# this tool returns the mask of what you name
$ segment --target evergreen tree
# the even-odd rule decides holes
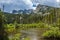
[[[0,40],[8,40],[7,34],[4,27],[4,21],[3,12],[0,12]]]

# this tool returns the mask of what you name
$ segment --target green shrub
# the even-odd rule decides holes
[[[31,38],[27,37],[22,40],[31,40],[29,39]]]
[[[44,33],[43,32],[43,37],[46,38],[53,38],[51,37],[56,38],[60,38],[60,31],[58,27],[51,27],[50,30],[49,30]]]
[[[20,40],[20,35],[22,34],[18,33],[15,33],[17,34],[12,35],[12,37],[9,37],[9,40]]]
[[[11,33],[15,31],[15,25],[11,24],[7,24],[6,28],[5,26],[5,30],[7,33]]]
[[[26,29],[37,28],[47,28],[51,26],[42,22],[39,23],[35,23],[31,24],[19,24],[21,30],[22,29]]]

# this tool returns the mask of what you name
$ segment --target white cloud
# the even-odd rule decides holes
[[[32,2],[31,0],[22,0],[24,3],[28,5],[29,3],[31,6]]]
[[[60,2],[60,0],[55,0],[58,2]]]
[[[8,4],[19,5],[23,5],[23,3],[30,8],[32,8],[33,4],[31,0],[0,0],[0,4]]]
[[[34,10],[36,10],[36,7],[33,7]]]
[[[33,4],[31,0],[23,0],[23,1],[29,8],[33,8]]]

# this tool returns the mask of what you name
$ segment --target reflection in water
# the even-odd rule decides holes
[[[37,36],[30,36],[30,39],[33,40],[37,40]]]
[[[22,34],[20,38],[23,40],[25,39],[23,38],[29,37],[30,39],[31,40],[38,40],[37,34],[38,36],[37,31],[38,30],[33,29],[29,29],[31,30],[26,31],[28,30],[24,30],[20,31],[22,32]],[[23,36],[23,37],[22,38],[22,36]]]

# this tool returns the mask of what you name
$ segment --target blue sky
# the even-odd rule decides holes
[[[36,7],[32,5],[35,5],[42,4],[51,6],[60,7],[59,4],[60,6],[59,2],[60,4],[60,0],[0,0],[0,8],[2,8],[3,3],[5,6],[5,10],[3,11],[10,12],[15,9],[15,10],[24,9],[34,9],[35,11]]]

